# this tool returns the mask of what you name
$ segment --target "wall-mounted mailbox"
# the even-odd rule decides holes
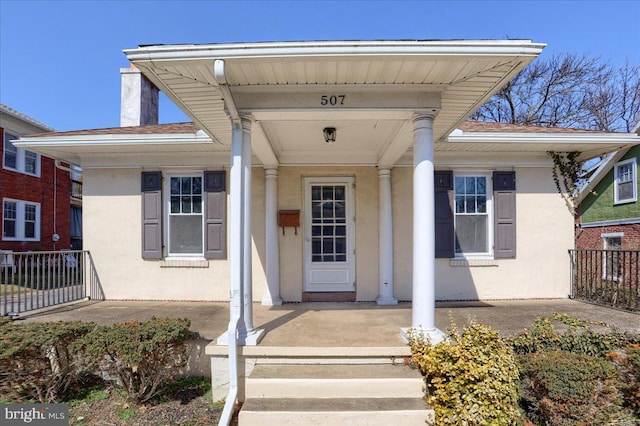
[[[285,235],[285,227],[295,227],[295,235],[297,235],[297,229],[300,225],[300,210],[279,210],[278,222],[279,226],[283,228],[283,235]]]

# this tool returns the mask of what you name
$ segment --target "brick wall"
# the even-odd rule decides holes
[[[9,198],[40,203],[41,210],[40,235],[40,241],[2,241],[0,233],[0,249],[17,251],[40,250],[53,250],[68,249],[70,245],[70,205],[71,183],[70,173],[56,168],[53,159],[41,156],[41,176],[37,177],[2,168],[3,157],[0,157],[0,199]],[[0,127],[0,155],[4,153],[3,146],[4,130]],[[55,244],[52,238],[53,233],[58,233],[61,239]],[[56,198],[55,219],[54,218],[54,193]],[[0,220],[2,217],[1,202],[0,204]]]
[[[623,225],[607,226],[584,228],[577,228],[576,235],[576,249],[603,249],[603,243],[602,234],[615,233],[623,232],[621,250],[640,250],[640,224]]]

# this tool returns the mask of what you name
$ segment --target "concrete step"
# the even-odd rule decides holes
[[[383,398],[387,397],[404,398],[420,398],[422,394],[422,378],[420,372],[405,365],[379,364],[345,365],[267,365],[257,364],[246,381],[246,398],[352,398],[356,396],[364,398]]]
[[[238,417],[239,426],[250,425],[272,426],[289,425],[301,426],[312,425],[384,426],[393,425],[424,425],[428,419],[433,425],[433,411],[428,408],[422,398],[255,398],[246,400]]]

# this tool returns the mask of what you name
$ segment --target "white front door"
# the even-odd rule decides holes
[[[304,282],[304,292],[330,292],[355,291],[355,238],[353,177],[306,177],[304,181],[305,193],[304,222],[304,257],[305,261]]]

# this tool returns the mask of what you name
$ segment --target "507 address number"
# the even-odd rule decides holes
[[[320,105],[325,106],[331,106],[344,105],[344,100],[345,102],[346,95],[321,95]]]

